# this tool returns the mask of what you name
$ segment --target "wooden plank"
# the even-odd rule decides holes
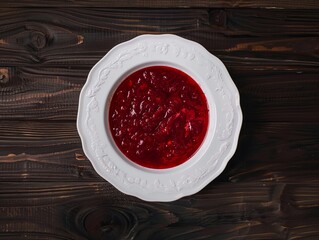
[[[243,111],[245,121],[254,122],[270,121],[319,122],[319,116],[318,111],[319,105],[319,98],[318,94],[319,86],[319,81],[318,77],[319,69],[315,67],[282,65],[280,66],[257,66],[252,63],[244,66],[235,65],[225,62],[233,79],[239,90],[241,98],[241,104]],[[78,100],[81,89],[86,80],[87,75],[89,71],[90,67],[74,68],[61,68],[7,67],[2,67],[0,70],[3,76],[0,82],[0,119],[33,120],[39,119],[54,120],[75,120],[77,115]]]
[[[27,180],[38,181],[43,181],[44,178],[47,181],[62,181],[100,180],[100,179],[83,153],[81,146],[81,142],[77,132],[75,122],[47,122],[25,121],[19,121],[15,122],[1,122],[0,131],[0,163],[1,175],[0,180],[5,181]]]
[[[39,69],[30,67],[30,68],[5,67],[0,69],[2,73],[3,77],[0,90],[0,118],[3,119],[57,119],[76,120],[79,95],[89,70],[88,68],[81,69],[81,68],[74,69],[62,68],[49,68]]]
[[[59,182],[55,183],[11,183],[1,182],[0,187],[0,237],[8,239],[23,239],[27,238],[38,239],[162,239],[295,239],[315,239],[319,237],[318,225],[319,209],[319,184],[292,184],[212,183],[195,195],[181,199],[171,203],[149,203],[120,193],[107,183],[94,182],[85,184],[76,182],[70,183]]]
[[[314,169],[318,168],[319,150],[319,125],[315,124],[295,123],[274,123],[268,122],[255,124],[253,123],[244,122],[236,152],[218,181],[223,181],[240,182],[245,181],[250,182],[258,181],[291,182],[295,183],[304,182],[319,182],[318,175]]]
[[[292,38],[299,35],[308,36],[318,36],[318,27],[319,29],[318,21],[319,19],[317,10],[308,10],[310,11],[291,9],[293,10],[283,10],[269,9],[265,10],[237,9],[213,9],[209,11],[211,25],[223,27],[227,27],[227,31],[224,32],[229,36],[245,35],[250,36],[258,36],[262,37],[273,36],[289,36]]]
[[[175,239],[319,239],[319,187],[318,172],[319,101],[318,58],[319,24],[318,4],[316,0],[297,1],[283,0],[271,0],[191,1],[187,0],[150,2],[144,1],[72,1],[68,0],[66,9],[64,1],[17,1],[0,4],[0,239]],[[89,69],[114,45],[143,33],[175,33],[200,43],[223,60],[240,91],[244,120],[237,151],[222,174],[199,193],[171,203],[149,203],[124,195],[98,176],[83,153],[75,124],[79,93],[86,79]],[[133,9],[112,9],[127,5]],[[165,8],[172,7],[176,9],[145,9],[151,7]],[[289,10],[260,8],[294,8]],[[37,8],[49,6],[64,8]],[[28,8],[15,10],[15,6]]]
[[[319,88],[318,74],[307,74],[298,71],[289,73],[280,71],[261,71],[257,74],[258,68],[253,72],[246,74],[243,72],[236,74],[231,72],[233,78],[239,90],[241,99],[241,104],[244,116],[244,121],[284,121],[295,122],[318,121],[319,117],[318,111],[319,107],[319,100],[317,95]]]
[[[244,122],[240,137],[239,143],[236,153],[221,176],[214,181],[221,182],[253,182],[258,181],[262,182],[319,183],[318,177],[319,173],[318,163],[319,155],[319,123],[275,123],[268,122],[262,123],[252,123]],[[89,161],[84,155],[74,122],[48,122],[26,121],[0,121],[0,181],[44,181],[87,181],[105,181],[96,174]]]
[[[265,8],[306,9],[319,9],[318,2],[315,0],[305,0],[301,1],[281,0],[219,0],[212,1],[208,0],[198,0],[194,1],[188,0],[180,0],[172,1],[168,0],[156,1],[145,1],[113,0],[94,0],[89,2],[81,0],[74,1],[70,0],[64,1],[60,0],[48,1],[22,0],[16,0],[18,1],[6,2],[1,2],[0,7],[70,7],[68,8],[77,7],[107,7],[142,8],[192,8],[190,7],[199,8],[201,7],[206,8],[208,7],[213,8]]]
[[[51,9],[25,8],[23,9],[0,9],[0,16],[0,66],[23,66],[28,65],[65,66],[93,65],[113,47],[138,35],[147,33],[154,34],[171,33],[176,34],[199,43],[223,60],[241,65],[253,62],[257,65],[276,65],[280,64],[318,67],[318,57],[314,51],[318,50],[319,32],[319,12],[315,10],[302,11],[298,10],[243,10],[231,9],[227,10],[183,9],[152,10],[144,9],[81,9]]]

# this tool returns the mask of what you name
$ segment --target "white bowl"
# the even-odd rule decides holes
[[[223,63],[199,44],[174,35],[166,34],[164,35],[142,35],[131,40],[120,44],[111,49],[92,69],[82,90],[80,96],[77,122],[77,126],[82,142],[84,152],[91,162],[96,172],[118,189],[124,193],[135,196],[146,201],[172,201],[199,191],[220,174],[224,169],[229,160],[235,152],[242,122],[242,113],[240,108],[238,91]],[[114,143],[108,125],[108,109],[114,89],[124,77],[138,69],[151,65],[171,66],[181,70],[188,74],[199,84],[207,98],[209,110],[209,124],[206,136],[200,148],[188,161],[176,167],[165,169],[152,169],[143,167],[133,163],[129,160],[119,151]]]

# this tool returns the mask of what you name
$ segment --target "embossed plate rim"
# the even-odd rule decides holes
[[[91,70],[80,95],[77,122],[77,128],[81,139],[84,152],[92,164],[97,173],[122,192],[149,201],[172,201],[198,192],[221,173],[236,150],[242,121],[242,114],[239,102],[239,93],[226,68],[222,62],[198,43],[170,34],[155,35],[145,34],[120,44],[111,49]],[[106,124],[108,97],[113,87],[125,73],[140,66],[153,65],[159,63],[181,69],[195,79],[202,88],[207,98],[210,111],[210,123],[207,135],[201,147],[191,159],[183,164],[174,168],[162,170],[152,170],[131,164],[115,147]]]

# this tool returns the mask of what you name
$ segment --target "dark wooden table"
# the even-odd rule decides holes
[[[133,1],[112,0],[80,1],[31,1],[13,0],[0,3],[0,222],[0,239],[150,239],[154,240],[211,239],[319,239],[319,2],[315,0],[292,1],[288,0],[224,0]],[[122,194],[96,174],[82,150],[76,127],[76,118],[79,93],[92,66],[115,45],[144,33],[173,33],[200,43],[224,62],[240,92],[244,121],[237,151],[222,174],[199,193],[170,203],[150,203]]]

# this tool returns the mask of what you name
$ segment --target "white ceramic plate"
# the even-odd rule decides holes
[[[197,192],[203,188],[223,171],[227,163],[235,152],[242,122],[242,113],[240,108],[238,91],[223,63],[199,44],[174,35],[143,35],[118,45],[111,50],[93,67],[88,76],[87,81],[80,94],[77,126],[82,142],[84,152],[91,162],[96,172],[122,192],[149,201],[172,201]],[[108,127],[108,109],[114,89],[124,77],[140,68],[153,65],[163,65],[175,67],[187,73],[199,84],[206,96],[209,107],[209,128],[203,143],[200,148],[191,159],[176,167],[162,170],[145,168],[132,163],[119,151],[115,145]]]

